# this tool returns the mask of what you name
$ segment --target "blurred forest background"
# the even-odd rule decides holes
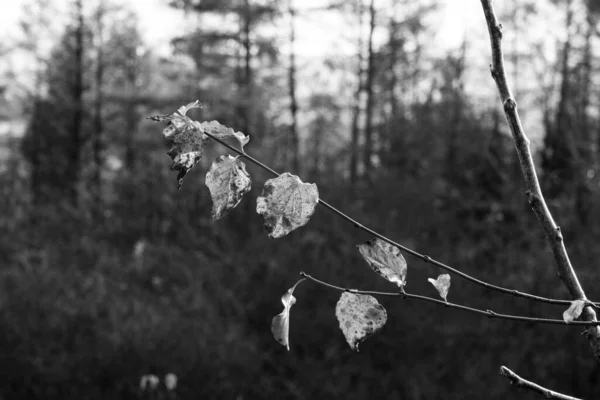
[[[501,364],[553,390],[587,398],[600,397],[600,369],[579,329],[491,320],[418,302],[382,298],[389,317],[385,329],[352,353],[339,330],[333,311],[339,294],[306,282],[298,287],[290,325],[291,352],[274,341],[270,331],[271,318],[282,310],[280,297],[304,272],[343,286],[376,290],[393,289],[369,269],[354,246],[370,238],[319,207],[308,226],[276,241],[268,239],[254,205],[267,175],[250,165],[254,186],[237,209],[216,224],[210,219],[211,200],[203,178],[213,158],[228,151],[214,143],[178,190],[160,127],[144,119],[153,114],[166,114],[198,98],[205,107],[189,114],[198,121],[216,119],[252,136],[246,151],[279,171],[287,170],[319,186],[321,197],[381,233],[476,277],[503,286],[554,298],[567,298],[542,231],[525,201],[523,179],[488,65],[491,59],[485,22],[479,1],[407,0],[163,0],[164,15],[181,18],[166,47],[146,40],[134,2],[107,0],[21,0],[17,25],[0,44],[0,398],[87,399],[149,398],[139,387],[142,375],[176,373],[178,387],[169,393],[161,382],[158,398],[206,399],[302,398],[473,399],[538,398],[533,394],[518,392],[497,374]],[[510,0],[498,2],[508,71],[527,133],[531,136],[542,182],[551,209],[564,233],[569,254],[590,299],[600,300],[598,264],[600,257],[600,55],[599,6],[597,1]],[[497,312],[560,318],[563,309],[494,293],[455,277],[449,300]],[[408,291],[437,296],[427,279],[443,272],[409,257]],[[444,15],[474,14],[476,23],[459,32],[443,30]],[[158,17],[151,30],[159,32],[173,28]]]

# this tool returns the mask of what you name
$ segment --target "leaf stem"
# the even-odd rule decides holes
[[[447,271],[488,289],[511,295],[545,303],[559,305],[567,306],[571,304],[571,300],[563,300],[548,298],[498,286],[485,282],[453,268],[428,256],[406,247],[367,227],[344,213],[320,198],[319,202],[327,209],[352,224],[357,228],[366,232],[386,242],[423,261],[434,265]],[[250,162],[258,166],[276,177],[280,175],[279,173],[269,167],[243,151],[238,149],[222,140],[207,132],[203,132],[209,137],[224,146],[247,159]],[[598,303],[594,303],[590,301],[588,305],[598,306]]]
[[[600,325],[600,321],[575,321],[568,323],[563,320],[557,319],[538,318],[497,313],[491,310],[483,310],[444,301],[425,296],[411,294],[404,292],[389,292],[365,291],[340,287],[323,281],[313,277],[301,271],[301,276],[323,286],[340,291],[346,291],[356,294],[360,294],[380,296],[400,297],[404,299],[412,299],[434,303],[446,307],[454,308],[492,318],[502,319],[526,322],[547,324],[560,325],[595,326]]]

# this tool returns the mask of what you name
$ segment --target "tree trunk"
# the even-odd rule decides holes
[[[588,223],[592,200],[591,198],[592,192],[588,185],[587,170],[594,166],[593,140],[591,136],[591,130],[589,118],[590,93],[591,79],[591,60],[593,59],[592,48],[592,38],[595,28],[595,19],[588,4],[586,23],[585,41],[583,59],[581,64],[580,95],[578,114],[579,129],[577,130],[580,136],[578,139],[579,146],[575,146],[579,156],[578,184],[576,189],[575,210],[580,223],[584,226]]]
[[[126,71],[128,91],[127,97],[125,101],[125,129],[126,133],[125,154],[125,163],[127,170],[132,174],[135,170],[136,161],[135,156],[135,138],[139,118],[137,112],[138,98],[137,81],[138,75],[137,62],[131,62]],[[129,55],[132,59],[137,57],[137,53],[133,52]]]
[[[519,57],[518,48],[520,28],[519,21],[519,0],[513,0],[513,6],[512,4],[513,11],[512,15],[514,36],[513,35],[512,51],[513,77],[512,75],[513,83],[513,91],[514,95],[517,100],[520,98],[518,94],[519,86]]]
[[[103,122],[102,110],[103,104],[103,91],[104,65],[104,40],[103,42],[104,28],[104,4],[101,2],[98,9],[96,18],[98,43],[97,46],[97,55],[95,75],[95,87],[96,91],[95,95],[94,112],[94,131],[93,152],[95,165],[94,176],[94,188],[97,198],[97,202],[101,203],[103,198],[102,193],[102,172],[104,163]]]
[[[448,177],[449,180],[455,179],[456,175],[455,173],[458,162],[458,154],[460,146],[459,138],[464,110],[463,91],[463,84],[466,56],[466,39],[461,46],[461,54],[453,61],[455,62],[453,74],[451,78],[452,101],[451,108],[451,112],[448,129],[448,152],[446,158]],[[454,84],[456,82],[456,88]]]
[[[81,166],[80,150],[83,144],[81,125],[83,117],[83,74],[84,70],[83,61],[83,48],[84,24],[82,0],[76,0],[75,4],[77,23],[74,34],[75,34],[74,63],[73,70],[74,80],[72,90],[73,111],[71,133],[70,163],[69,167],[71,176],[70,187],[70,197],[73,205],[77,206],[78,202],[78,187],[80,178]]]
[[[398,61],[398,42],[397,1],[393,0],[393,13],[390,19],[389,34],[388,44],[390,53],[389,58],[389,72],[390,76],[388,88],[389,113],[386,126],[385,137],[380,138],[380,145],[379,154],[382,160],[390,161],[390,150],[392,143],[392,138],[395,132],[402,132],[398,125],[402,118],[398,114],[398,100],[396,94],[396,90],[398,83],[398,78],[396,72]]]
[[[578,119],[580,127],[578,131],[580,135],[579,141],[578,151],[581,157],[582,162],[587,169],[591,164],[593,160],[593,156],[592,152],[593,146],[593,141],[591,137],[591,133],[589,115],[591,76],[591,60],[593,59],[592,48],[592,38],[595,27],[595,20],[592,13],[592,10],[588,10],[586,21],[586,26],[584,50],[581,66],[580,93],[580,98],[578,110]]]
[[[543,167],[546,171],[545,179],[549,197],[555,196],[574,190],[573,184],[575,183],[577,176],[576,166],[577,162],[577,153],[574,142],[571,115],[569,111],[569,106],[573,100],[570,77],[570,63],[572,34],[571,36],[573,15],[572,0],[568,0],[566,4],[566,22],[565,27],[567,34],[562,53],[560,64],[561,83],[559,93],[559,98],[554,129],[548,132],[545,139],[545,146],[543,156]]]
[[[250,134],[252,123],[252,72],[251,63],[252,59],[251,48],[251,21],[252,17],[251,13],[250,0],[245,0],[245,5],[243,19],[243,37],[244,59],[244,68],[243,95],[244,107],[243,105],[244,113],[244,131],[246,134]]]
[[[373,140],[373,119],[374,97],[373,90],[375,70],[374,66],[373,34],[375,26],[375,15],[374,0],[371,0],[369,8],[370,20],[370,24],[368,40],[368,60],[365,92],[366,92],[366,103],[365,138],[365,143],[363,156],[365,175],[368,179],[372,164]]]
[[[358,168],[359,164],[358,153],[359,155],[358,146],[360,132],[359,123],[361,112],[361,97],[363,89],[363,62],[364,64],[362,32],[363,24],[363,9],[362,0],[359,0],[358,13],[359,21],[359,26],[358,30],[359,34],[358,41],[358,54],[357,85],[354,102],[351,133],[350,154],[350,163],[349,167],[350,171],[350,183],[353,188],[356,183],[358,178]]]
[[[299,139],[297,129],[297,114],[298,108],[296,94],[296,70],[295,47],[295,10],[293,6],[293,0],[290,0],[289,8],[290,20],[290,51],[288,76],[289,88],[290,104],[291,124],[290,128],[291,144],[291,163],[292,169],[297,174],[301,173],[300,169],[299,156],[300,151],[299,146]]]

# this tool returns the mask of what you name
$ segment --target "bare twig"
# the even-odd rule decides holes
[[[509,379],[511,384],[513,384],[519,387],[525,388],[538,393],[548,399],[571,400],[582,400],[577,398],[566,395],[547,389],[532,382],[526,380],[522,378],[506,367],[501,365],[500,371],[500,375],[501,375]]]
[[[545,233],[555,258],[559,276],[573,299],[579,299],[586,300],[586,296],[579,282],[568,256],[561,231],[554,221],[544,199],[537,176],[530,148],[530,142],[523,130],[517,110],[517,106],[509,87],[504,67],[504,63],[501,45],[502,33],[502,27],[497,20],[491,0],[481,0],[482,5],[488,27],[492,52],[491,74],[496,82],[506,117],[512,133],[527,188],[526,194],[529,202]],[[600,328],[594,327],[585,332],[596,358],[600,359]],[[590,307],[585,307],[581,317],[586,321],[596,321],[595,311]]]
[[[600,325],[600,322],[573,321],[567,324],[564,320],[556,319],[537,318],[505,314],[500,314],[490,310],[483,310],[444,301],[425,296],[411,294],[404,292],[389,292],[367,291],[345,288],[328,283],[313,277],[301,271],[301,276],[323,286],[340,291],[346,291],[352,293],[379,296],[388,296],[399,297],[405,299],[414,299],[434,303],[446,307],[453,308],[485,316],[489,318],[493,318],[517,321],[535,323],[559,325],[569,325],[588,326],[592,327]]]
[[[351,223],[357,228],[366,232],[386,242],[423,261],[434,265],[447,271],[488,289],[536,301],[558,305],[569,306],[572,301],[548,298],[498,286],[485,282],[453,268],[428,256],[406,247],[367,227],[331,205],[322,199],[319,199],[319,203],[330,211],[347,221]],[[279,173],[246,153],[242,150],[238,149],[213,135],[205,130],[204,134],[254,164],[258,166],[269,173],[274,176],[279,176]],[[590,302],[590,304],[596,305],[600,304]]]

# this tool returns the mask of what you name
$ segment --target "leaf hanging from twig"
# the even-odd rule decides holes
[[[293,230],[306,224],[312,215],[318,202],[318,190],[316,184],[303,183],[298,177],[289,173],[285,173],[276,178],[266,181],[263,190],[262,195],[257,198],[257,213],[263,215],[265,221],[264,225],[268,233],[271,238],[278,238],[286,235]]]
[[[373,270],[385,279],[396,284],[401,288],[406,284],[407,264],[399,249],[382,240],[376,238],[357,246],[361,254]]]
[[[573,321],[578,318],[581,314],[586,303],[584,300],[574,300],[571,304],[569,308],[563,312],[563,318],[566,323],[569,323]]]
[[[163,135],[173,146],[167,153],[173,160],[171,168],[180,172],[177,174],[178,189],[181,189],[183,178],[187,173],[201,158],[206,140],[194,121],[184,114],[190,109],[199,108],[199,102],[197,101],[177,109],[179,113],[175,113],[168,115],[158,115],[150,117],[151,120],[159,122],[168,122],[167,126],[163,131]]]
[[[296,299],[293,295],[293,292],[298,284],[304,280],[304,278],[300,280],[283,295],[281,301],[284,306],[284,310],[273,318],[271,326],[271,330],[274,337],[279,343],[286,347],[289,352],[289,321],[291,306],[296,303]]]
[[[437,290],[439,294],[442,299],[447,302],[447,295],[448,295],[451,282],[451,277],[447,274],[440,274],[436,280],[432,278],[428,278],[428,280]]]
[[[239,204],[244,194],[250,190],[251,186],[251,179],[245,168],[245,164],[237,157],[229,156],[220,156],[214,161],[206,175],[205,182],[210,191],[213,202],[212,215],[214,220],[219,219],[226,215]]]
[[[348,292],[343,292],[337,303],[335,312],[341,329],[348,343],[353,350],[358,352],[360,343],[380,331],[387,321],[387,313],[383,306],[381,306],[375,298],[369,295],[356,294]]]
[[[205,132],[207,132],[221,140],[231,138],[236,138],[240,144],[241,149],[243,152],[243,147],[250,141],[250,137],[245,135],[241,132],[236,132],[231,128],[221,124],[217,120],[206,122],[202,122],[199,127]]]

